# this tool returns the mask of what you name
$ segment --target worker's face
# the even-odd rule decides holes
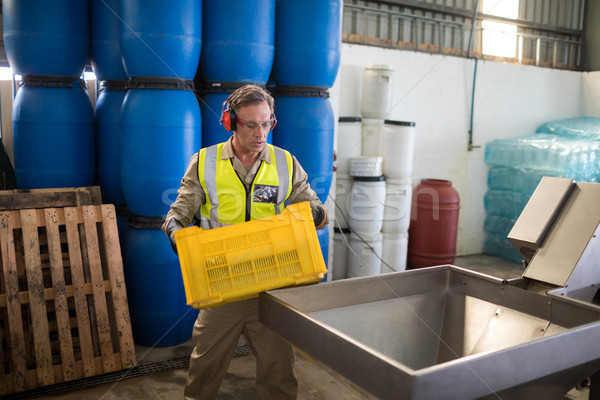
[[[245,153],[254,153],[261,152],[265,145],[270,129],[271,124],[269,122],[272,116],[271,110],[267,102],[263,102],[240,107],[236,113],[237,119],[237,128],[234,134],[234,138],[240,146],[241,150]]]

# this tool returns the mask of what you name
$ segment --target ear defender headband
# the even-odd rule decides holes
[[[220,119],[220,123],[226,130],[231,132],[237,130],[237,117],[233,109],[229,109],[227,101],[224,101],[222,108]],[[273,115],[272,113],[271,118],[276,120],[270,130],[271,132],[277,123],[274,113]]]
[[[224,101],[220,118],[220,124],[228,131],[233,131],[237,129],[237,117],[233,109],[229,109],[227,101]]]

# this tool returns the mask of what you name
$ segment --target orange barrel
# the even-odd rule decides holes
[[[411,217],[409,233],[407,263],[409,268],[414,268],[446,264],[455,262],[456,244],[460,200],[458,192],[452,186],[451,181],[435,179],[422,179],[412,196]]]

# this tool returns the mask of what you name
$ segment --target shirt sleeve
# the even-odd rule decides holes
[[[166,228],[170,220],[174,218],[184,226],[190,226],[195,213],[204,202],[206,197],[198,176],[198,153],[195,153],[190,160],[186,171],[182,179],[177,198],[170,208],[163,225],[162,230],[166,232]]]
[[[323,229],[328,223],[328,217],[327,212],[324,206],[317,196],[315,192],[311,187],[308,181],[308,175],[304,170],[294,155],[292,156],[293,160],[292,191],[288,200],[292,204],[306,201],[310,202],[311,209],[317,208],[321,208],[324,215],[324,217],[320,224],[315,228],[318,230]]]

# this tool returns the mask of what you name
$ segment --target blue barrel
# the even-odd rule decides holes
[[[43,188],[76,187],[93,185],[95,180],[94,111],[83,80],[70,78],[49,80],[43,80],[39,77],[35,79],[25,78],[15,98],[12,111],[16,186],[22,189]]]
[[[124,25],[128,28],[120,32],[120,47],[127,76],[142,76],[171,77],[183,79],[193,79],[198,67],[201,49],[201,38],[202,4],[201,0],[180,0],[176,2],[165,0],[120,0],[121,10]]]
[[[275,48],[275,0],[221,0],[217,1],[203,1],[203,40],[200,66],[205,82],[241,82],[261,84],[266,84],[272,68]]]
[[[223,103],[228,97],[230,93],[208,93],[202,97],[201,105],[202,119],[202,147],[206,147],[226,141],[233,134],[226,130],[219,122]]]
[[[130,217],[125,232],[123,252],[124,271],[134,342],[146,346],[171,346],[186,341],[191,337],[193,325],[197,316],[197,310],[187,306],[182,276],[178,257],[173,253],[168,238],[159,228],[161,219],[154,223],[139,222],[139,218]],[[153,226],[145,229],[144,226]]]
[[[334,84],[340,63],[341,51],[342,23],[342,0],[277,0],[276,9],[275,56],[273,66],[273,78],[277,85],[300,85],[330,87]]]
[[[317,234],[322,253],[326,267],[327,267],[328,263],[329,251],[329,242],[330,240],[329,229],[326,225],[325,229],[317,230]],[[321,282],[327,282],[327,275],[326,273]]]
[[[126,92],[126,81],[102,81],[99,94],[96,103],[95,113],[96,135],[96,155],[98,179],[104,202],[123,206],[125,202],[121,186],[121,138],[120,111]]]
[[[3,30],[4,43],[8,60],[13,72],[19,74],[29,74],[71,76],[81,76],[88,58],[89,46],[89,29],[88,2],[79,0],[60,0],[50,1],[28,0],[4,0],[2,4]]]
[[[150,89],[150,83],[144,88],[130,88],[144,86],[130,80],[129,85],[130,89],[125,97],[121,110],[121,184],[128,209],[132,214],[157,217],[166,215],[171,203],[175,200],[180,183],[192,155],[199,150],[201,142],[201,112],[194,93],[190,90],[168,89]]]
[[[273,144],[291,152],[298,160],[308,175],[308,181],[320,200],[325,203],[330,189],[333,171],[333,147],[335,120],[327,91],[313,90],[309,88],[298,88],[281,90],[278,88],[274,93],[277,124],[272,134],[273,138]]]
[[[103,80],[110,80],[127,79],[121,56],[119,40],[119,35],[120,29],[127,29],[122,23],[120,11],[120,0],[91,0],[90,37],[91,63],[94,72],[98,81]]]

